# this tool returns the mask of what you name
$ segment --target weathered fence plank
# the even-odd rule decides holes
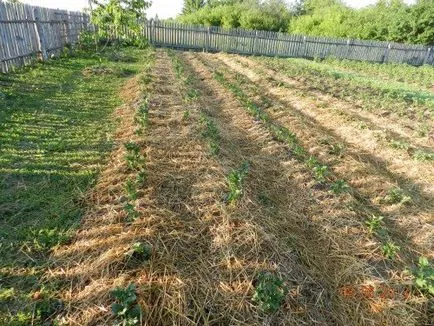
[[[7,3],[0,0],[0,72],[7,72],[16,67],[28,64],[37,57],[41,59],[46,59],[51,55],[58,55],[67,44],[73,45],[78,42],[80,31],[91,28],[90,20],[88,15],[78,12],[70,12],[63,10],[51,9],[33,6],[17,3],[18,4]]]
[[[240,28],[232,29],[224,29],[220,27],[213,27],[184,25],[179,23],[163,22],[151,20],[144,23],[144,35],[148,35],[149,42],[157,46],[208,51],[221,51],[240,54],[308,58],[324,58],[328,57],[375,62],[400,63],[405,63],[418,66],[424,64],[434,65],[434,52],[426,46],[375,41],[368,41],[338,38],[312,37],[297,35],[289,35],[274,32],[246,30]],[[170,37],[165,37],[168,30]]]

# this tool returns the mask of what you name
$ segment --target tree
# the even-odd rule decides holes
[[[148,1],[138,0],[108,0],[104,1],[96,0],[90,0],[91,4],[91,15],[92,21],[98,28],[99,35],[105,37],[115,37],[129,38],[132,36],[138,36],[140,33],[140,29],[139,20],[146,18],[146,9],[152,4]]]
[[[197,11],[205,6],[205,1],[203,0],[184,0],[184,5],[182,13],[185,14],[190,14]]]

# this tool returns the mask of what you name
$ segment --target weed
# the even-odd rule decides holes
[[[368,218],[368,219],[365,223],[371,233],[375,233],[379,231],[382,227],[382,225],[384,217],[382,216],[377,216],[373,215],[372,217]]]
[[[227,182],[229,187],[229,192],[226,197],[226,201],[229,203],[232,203],[236,201],[243,196],[243,183],[246,176],[248,172],[249,167],[249,163],[248,162],[244,162],[240,168],[231,172],[227,178]]]
[[[332,192],[336,194],[340,194],[349,191],[350,188],[347,183],[343,180],[338,180],[333,183],[332,183],[330,187]]]
[[[426,257],[420,257],[418,263],[417,267],[412,269],[411,271],[414,278],[414,283],[422,292],[426,292],[434,296],[434,267],[431,265]]]
[[[327,166],[323,166],[319,165],[321,166],[315,166],[313,169],[315,179],[321,184],[326,182],[326,179],[327,177],[330,173]]]
[[[393,259],[396,255],[400,249],[400,247],[396,245],[393,241],[387,241],[386,243],[382,245],[382,252],[385,257],[389,259]]]
[[[119,322],[117,325],[129,326],[132,325],[138,325],[141,319],[141,307],[137,303],[136,287],[134,284],[130,284],[127,288],[122,288],[118,287],[111,291],[111,295],[112,295],[116,302],[111,305],[112,312],[115,315]]]
[[[277,311],[281,305],[284,300],[287,293],[287,289],[284,284],[283,280],[272,274],[263,272],[258,275],[257,279],[257,283],[255,286],[255,292],[253,298],[254,301],[257,302],[262,310],[267,313],[273,313]]]
[[[394,189],[390,189],[384,199],[384,202],[388,204],[408,204],[412,202],[412,198],[408,195],[405,192],[405,191],[400,188],[392,188]]]
[[[362,129],[368,129],[369,128],[367,124],[363,122],[360,122],[359,124],[359,128]]]

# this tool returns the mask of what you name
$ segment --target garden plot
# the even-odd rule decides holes
[[[114,146],[106,160],[96,159],[101,168],[95,183],[80,195],[80,223],[67,239],[47,248],[43,264],[28,291],[26,308],[34,309],[27,320],[70,325],[351,325],[383,324],[398,325],[425,325],[432,319],[432,269],[427,258],[432,258],[433,247],[432,238],[432,160],[415,158],[416,151],[430,152],[433,148],[425,135],[415,139],[400,119],[411,118],[393,114],[381,118],[390,124],[378,124],[377,112],[351,106],[352,100],[333,97],[318,87],[312,90],[301,80],[273,70],[274,62],[231,55],[149,49],[141,51],[142,58],[119,92],[123,103],[112,113],[118,127],[109,133]],[[2,299],[6,304],[4,319],[18,322],[20,309],[9,299]],[[82,69],[85,75],[111,76],[116,66]],[[411,150],[389,147],[390,140],[409,142]],[[10,281],[19,273],[11,270],[5,278]],[[4,293],[13,286],[10,282],[1,288]],[[418,103],[424,113],[428,106]]]

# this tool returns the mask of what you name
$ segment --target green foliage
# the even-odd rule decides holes
[[[129,142],[125,144],[125,148],[127,151],[127,155],[126,153],[125,158],[127,162],[128,168],[131,170],[139,170],[139,171],[143,169],[143,165],[145,161],[145,157],[140,153],[140,148],[138,144],[133,142]]]
[[[220,151],[220,134],[218,129],[216,125],[213,120],[210,119],[206,114],[202,114],[201,117],[201,121],[204,126],[204,129],[202,133],[202,136],[207,139],[209,145],[210,151],[212,155],[218,155]]]
[[[258,283],[255,286],[255,292],[253,298],[254,301],[257,302],[262,310],[267,313],[273,313],[277,311],[280,307],[285,298],[288,291],[283,281],[278,276],[268,273],[263,272],[258,275],[256,282]]]
[[[323,165],[318,165],[320,166],[315,166],[313,169],[315,179],[321,184],[326,182],[326,178],[328,177],[330,173],[328,167]]]
[[[232,203],[236,201],[242,197],[244,192],[243,191],[243,186],[244,180],[247,175],[249,168],[249,164],[248,162],[244,162],[240,168],[231,172],[227,178],[227,182],[229,187],[229,192],[226,197],[226,201],[229,203]]]
[[[152,254],[153,247],[151,245],[141,242],[135,242],[131,247],[131,248],[126,254],[128,257],[133,258],[140,261],[147,261],[151,258]]]
[[[328,153],[332,155],[335,155],[341,158],[343,155],[345,151],[345,145],[343,144],[337,143],[339,144],[332,144],[329,146],[329,150]]]
[[[386,243],[382,245],[381,249],[383,254],[386,258],[391,259],[395,258],[396,255],[400,249],[400,247],[396,245],[393,241],[387,241]]]
[[[204,7],[205,3],[205,0],[184,0],[184,5],[182,13],[185,14],[190,14],[197,11],[198,10],[203,7]]]
[[[135,206],[129,202],[126,202],[123,208],[124,210],[127,214],[127,222],[132,222],[136,220],[140,217],[140,213],[136,210]]]
[[[388,191],[388,192],[384,199],[384,202],[390,204],[408,204],[412,202],[412,198],[403,190],[400,188],[393,188]]]
[[[383,216],[377,216],[373,215],[372,217],[368,218],[368,219],[365,223],[371,233],[376,233],[382,229],[382,222],[384,218]]]
[[[138,195],[137,191],[137,187],[135,182],[128,178],[125,184],[125,189],[127,193],[128,198],[132,201],[136,200]]]
[[[349,191],[350,188],[347,183],[343,180],[338,180],[336,181],[330,185],[330,188],[333,193],[338,194],[340,194]]]
[[[346,6],[343,2],[334,0],[324,1],[313,0],[304,2],[298,9],[300,15],[289,22],[289,32],[299,34],[338,37],[348,37],[358,39],[369,39],[385,41],[431,44],[434,42],[434,0],[419,0],[413,5],[408,5],[399,0],[385,1],[379,0],[376,5],[355,9]]]
[[[180,17],[181,22],[193,24],[201,24],[209,26],[222,26],[226,28],[233,28],[240,27],[248,29],[252,29],[276,31],[286,31],[291,13],[285,1],[279,0],[268,0],[266,1],[233,1],[213,2],[194,12],[185,14]]]
[[[111,308],[113,313],[119,322],[116,325],[128,326],[137,325],[139,324],[141,317],[141,308],[139,304],[137,304],[136,286],[134,284],[130,284],[127,288],[122,288],[118,287],[111,291],[112,296],[116,302],[112,304]]]
[[[135,59],[128,62],[112,62],[108,59],[113,49],[109,48],[97,55],[81,52],[68,57],[35,64],[8,74],[0,74],[0,132],[1,136],[0,165],[2,172],[0,179],[0,220],[8,227],[0,227],[0,288],[14,288],[15,296],[9,299],[0,297],[0,325],[50,325],[56,323],[52,314],[61,303],[55,301],[54,293],[36,301],[31,296],[41,285],[41,279],[49,264],[50,250],[59,244],[64,244],[79,226],[85,211],[84,195],[95,185],[100,167],[104,166],[113,147],[112,135],[116,124],[112,114],[114,109],[122,104],[118,91],[126,81],[125,77],[116,74],[106,75],[84,76],[82,72],[87,67],[103,64],[112,69],[140,69],[144,62],[144,51],[132,48],[123,48],[117,51]],[[44,279],[42,283],[57,283],[56,279]]]
[[[119,38],[130,41],[137,41],[138,37],[140,34],[140,20],[146,19],[145,10],[151,5],[150,1],[136,0],[110,0],[104,1],[94,0],[90,0],[91,6],[91,17],[92,21],[98,28],[98,36],[110,39]]]
[[[414,282],[417,287],[422,291],[434,296],[434,267],[429,262],[426,257],[420,257],[418,263],[417,267],[412,269],[412,273],[414,277]]]
[[[422,150],[416,150],[412,157],[416,160],[421,161],[433,161],[434,159],[434,152],[429,152]]]

